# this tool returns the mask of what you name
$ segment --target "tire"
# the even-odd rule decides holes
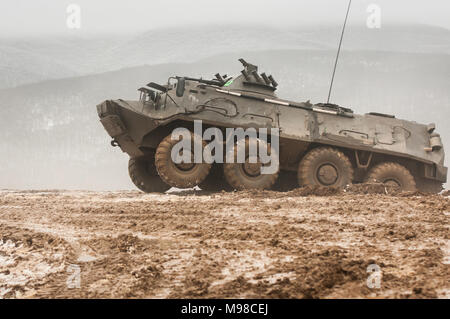
[[[389,185],[396,186],[400,187],[401,190],[406,191],[417,191],[416,184],[413,176],[407,168],[400,164],[392,162],[386,162],[377,165],[370,170],[366,178],[366,182],[377,182]]]
[[[227,183],[225,179],[222,165],[218,164],[213,164],[213,166],[209,174],[203,182],[199,184],[199,186],[202,190],[212,192],[228,191],[232,191],[232,187]]]
[[[138,189],[146,193],[150,193],[155,192],[162,193],[170,189],[170,186],[163,182],[159,176],[156,169],[154,161],[154,154],[147,157],[134,158],[130,158],[128,166],[129,175],[132,181]]]
[[[224,176],[229,185],[234,189],[240,190],[249,189],[269,189],[273,186],[277,179],[279,170],[275,173],[271,174],[261,174],[260,169],[261,164],[258,160],[258,163],[251,165],[248,162],[249,149],[250,143],[254,143],[258,144],[258,139],[253,139],[251,140],[247,139],[245,145],[246,163],[225,163],[223,166]],[[234,150],[235,162],[236,160],[238,147],[234,146]],[[273,151],[267,146],[269,153]]]
[[[336,187],[342,188],[352,183],[354,170],[351,163],[347,156],[339,150],[329,147],[320,147],[309,151],[299,163],[298,172],[298,182],[300,186],[313,186]]]
[[[417,189],[421,192],[428,193],[437,194],[441,192],[444,188],[443,187],[443,183],[436,181],[423,178],[416,178],[416,185]]]
[[[212,164],[202,163],[177,164],[172,161],[171,153],[172,149],[181,139],[173,139],[171,134],[161,141],[156,151],[155,162],[157,171],[164,182],[171,186],[179,188],[190,188],[198,185],[204,181],[208,175],[211,169]],[[194,141],[194,135],[191,133],[191,140]],[[203,140],[202,145],[204,149],[206,144]],[[194,149],[192,144],[191,149]]]

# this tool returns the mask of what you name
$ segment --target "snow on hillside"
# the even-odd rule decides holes
[[[291,49],[304,50],[336,50],[340,33],[340,27],[326,27],[283,29],[268,27],[229,25],[228,26],[196,27],[165,29],[154,30],[138,34],[114,36],[99,36],[87,38],[77,37],[69,37],[17,39],[0,39],[0,88],[6,88],[45,80],[99,73],[142,65],[155,65],[163,63],[192,62],[212,56],[228,53],[247,51],[287,50]],[[348,27],[343,48],[347,50],[359,50],[422,53],[450,54],[450,31],[442,28],[423,26],[385,26],[380,29],[370,29],[363,27]]]

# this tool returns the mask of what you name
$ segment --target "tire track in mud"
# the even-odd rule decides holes
[[[254,192],[249,191],[212,194],[192,191],[161,195],[132,192],[36,191],[0,191],[0,297],[9,298],[69,297],[130,298],[198,297],[205,298],[235,297],[252,298],[402,297],[415,298],[449,298],[450,280],[448,214],[450,210],[450,200],[446,196],[398,193],[384,188],[354,188],[346,191],[315,189],[300,189],[285,193],[268,191]],[[383,273],[380,290],[367,288],[367,267],[370,263],[379,265]],[[69,265],[78,265],[80,269],[80,288],[67,287]]]

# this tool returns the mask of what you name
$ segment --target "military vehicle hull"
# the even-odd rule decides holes
[[[184,127],[193,131],[193,121],[201,119],[204,130],[210,127],[216,127],[223,130],[227,128],[258,128],[279,129],[279,163],[282,174],[278,174],[271,181],[251,188],[271,188],[279,184],[273,180],[291,178],[293,186],[311,185],[342,186],[346,183],[358,183],[372,179],[387,183],[393,183],[407,190],[419,189],[423,191],[438,192],[447,179],[447,169],[444,165],[444,148],[433,124],[424,124],[398,119],[390,115],[375,113],[359,115],[349,109],[330,104],[312,104],[308,102],[296,102],[280,99],[274,94],[277,84],[274,79],[257,73],[257,67],[242,60],[244,65],[243,74],[232,79],[216,74],[217,80],[208,81],[183,77],[170,78],[166,85],[149,84],[147,88],[141,88],[141,99],[137,101],[109,100],[97,106],[101,122],[113,140],[112,144],[119,147],[133,159],[147,159],[146,165],[152,166],[150,175],[162,177],[164,187],[157,187],[153,190],[163,190],[169,186],[193,186],[193,181],[187,184],[171,182],[170,177],[161,175],[153,160],[161,143],[175,128]],[[215,177],[204,177],[210,186],[223,180],[222,169],[217,167]],[[233,181],[231,188],[248,188],[244,181],[242,186]],[[225,180],[233,179],[229,168]],[[197,178],[196,182],[201,185],[204,181]],[[138,179],[138,187],[145,183]],[[143,189],[153,191],[152,186]]]

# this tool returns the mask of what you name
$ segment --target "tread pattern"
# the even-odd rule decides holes
[[[415,180],[413,176],[409,170],[404,166],[398,163],[392,162],[386,162],[377,165],[371,169],[366,178],[366,182],[383,182],[387,179],[392,178],[399,182],[402,190],[409,191],[413,191],[417,190]]]
[[[128,167],[129,175],[132,181],[137,188],[146,193],[159,192],[161,193],[166,191],[171,187],[163,182],[157,173],[155,167],[153,174],[145,167],[149,165],[148,161],[150,160],[147,158],[130,158],[129,160]]]
[[[277,180],[279,171],[278,169],[277,173],[271,174],[260,175],[257,177],[251,178],[246,175],[242,172],[241,167],[242,163],[225,163],[223,166],[224,175],[226,180],[230,186],[234,189],[242,190],[247,189],[270,189],[275,183]],[[249,141],[247,139],[246,144],[246,154],[248,154],[248,145]],[[239,149],[235,145],[234,149],[236,157],[237,149]]]
[[[338,187],[344,187],[352,183],[353,179],[354,172],[353,167],[348,157],[342,152],[337,149],[330,147],[320,147],[310,150],[299,163],[298,174],[298,180],[300,186],[308,186],[321,185],[312,177],[316,169],[317,163],[321,158],[328,158],[332,161],[336,161],[340,163],[342,176],[341,176],[336,185],[331,185]]]
[[[171,134],[170,134],[161,141],[157,149],[155,159],[155,163],[157,171],[163,181],[174,187],[183,188],[190,188],[198,185],[206,179],[213,165],[205,163],[197,164],[190,170],[184,172],[176,168],[171,158],[171,151],[174,145],[180,141],[178,140],[173,140]],[[203,148],[207,143],[203,140]],[[194,134],[192,132],[190,137],[194,138]]]

